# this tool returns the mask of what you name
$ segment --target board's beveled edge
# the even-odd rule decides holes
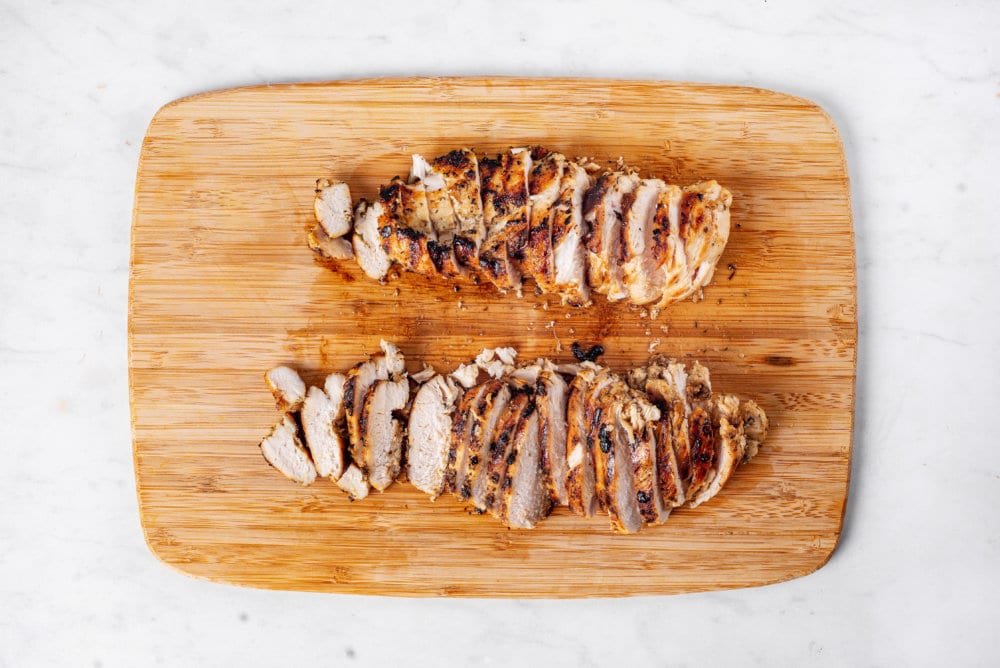
[[[849,491],[853,457],[857,370],[858,323],[857,310],[857,271],[856,248],[849,177],[842,137],[830,114],[818,104],[808,99],[768,89],[756,87],[639,79],[631,80],[577,78],[462,77],[389,77],[237,87],[203,92],[176,99],[163,105],[150,120],[139,156],[135,188],[130,243],[130,265],[128,299],[128,335],[130,423],[137,499],[144,540],[155,557],[174,571],[194,578],[236,586],[268,589],[410,597],[529,598],[611,598],[724,590],[765,586],[793,580],[814,573],[829,562],[840,543]],[[154,526],[143,506],[139,470],[139,446],[135,430],[136,419],[133,370],[133,319],[135,280],[135,251],[136,229],[139,217],[138,197],[142,183],[143,164],[147,156],[151,134],[158,123],[168,120],[174,110],[188,104],[233,94],[271,90],[405,84],[413,85],[441,83],[514,87],[534,80],[540,85],[588,86],[645,85],[679,89],[732,90],[750,91],[784,101],[797,103],[810,113],[819,113],[826,121],[838,147],[844,183],[846,214],[851,241],[852,335],[850,342],[853,373],[851,389],[850,429],[847,446],[847,468],[838,523],[829,548],[813,552],[818,557],[800,572],[746,584],[687,587],[676,591],[665,591],[654,586],[642,591],[606,592],[587,591],[578,595],[553,595],[549,593],[523,593],[495,592],[490,596],[463,591],[458,587],[450,587],[447,594],[426,590],[393,589],[382,584],[366,584],[355,587],[348,583],[322,588],[284,584],[273,587],[232,577],[202,574],[184,567],[188,562],[173,560],[161,550],[153,535],[160,527]]]

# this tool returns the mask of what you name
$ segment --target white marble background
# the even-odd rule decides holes
[[[745,665],[999,665],[1000,449],[993,420],[1000,409],[1000,234],[995,196],[1000,164],[1000,2],[754,2],[724,7],[705,2],[458,3],[271,3],[159,2],[54,2],[0,1],[0,449],[0,666],[289,665],[343,664],[474,665]],[[754,590],[660,598],[572,601],[404,600],[255,591],[197,581],[174,573],[151,556],[141,537],[133,483],[126,373],[126,315],[130,222],[137,155],[147,123],[161,104],[198,91],[266,82],[416,74],[566,75],[676,79],[769,87],[815,99],[833,115],[845,140],[852,185],[858,252],[861,331],[854,469],[844,540],[826,568],[804,579]]]

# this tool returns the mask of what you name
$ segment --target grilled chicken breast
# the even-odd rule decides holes
[[[717,496],[741,464],[755,455],[768,430],[767,416],[756,403],[730,395],[713,393],[708,369],[696,362],[686,365],[660,355],[623,377],[591,362],[558,366],[544,359],[518,367],[514,348],[485,349],[473,364],[463,365],[447,376],[428,368],[412,377],[419,380],[412,403],[402,355],[393,345],[382,341],[382,353],[342,374],[330,374],[323,388],[310,387],[302,402],[299,375],[287,367],[272,370],[266,377],[286,415],[259,444],[267,461],[297,483],[309,484],[318,476],[332,478],[353,500],[367,495],[370,487],[383,491],[397,479],[405,462],[408,480],[433,498],[449,491],[481,513],[489,512],[511,528],[532,528],[560,503],[579,515],[607,514],[613,531],[627,534],[666,521],[672,509],[687,503],[694,508]],[[486,369],[493,377],[477,384],[480,369]],[[305,446],[295,416],[300,407]],[[351,448],[345,454],[345,430]]]
[[[380,281],[387,277],[391,266],[433,277],[485,279],[502,291],[520,291],[523,279],[533,280],[538,292],[559,295],[565,304],[588,305],[591,289],[614,301],[628,298],[634,304],[651,305],[655,312],[675,301],[694,296],[711,280],[729,236],[732,195],[713,180],[681,188],[654,178],[641,179],[635,171],[622,167],[601,173],[596,164],[537,147],[508,149],[493,157],[479,157],[466,148],[432,159],[414,155],[408,181],[396,177],[380,189],[374,203],[362,201],[351,215],[348,185],[324,178],[317,181],[315,208],[318,225],[308,236],[310,247],[324,259],[346,259],[353,255],[366,274]],[[350,249],[346,237],[353,228]]]

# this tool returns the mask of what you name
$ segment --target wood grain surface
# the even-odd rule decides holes
[[[856,278],[848,181],[841,142],[829,116],[809,101],[765,90],[659,82],[506,78],[374,80],[225,90],[178,100],[161,109],[150,124],[140,157],[133,224],[129,332],[130,384],[137,491],[145,536],[153,552],[166,563],[194,576],[264,588],[420,596],[577,597],[661,594],[762,585],[808,574],[825,563],[838,542],[847,492],[852,439],[856,342]],[[515,531],[469,513],[449,497],[433,503],[405,482],[353,504],[328,480],[300,488],[266,465],[256,445],[278,417],[261,375],[270,366],[289,363],[313,384],[375,352],[382,336],[399,344],[413,372],[425,361],[443,368],[467,360],[485,346],[515,345],[525,358],[571,359],[570,343],[604,344],[604,362],[619,371],[646,360],[650,348],[709,366],[715,389],[755,398],[767,411],[773,429],[758,458],[740,469],[719,496],[700,508],[677,510],[667,523],[631,536],[612,535],[605,519],[581,519],[559,509],[535,531]],[[384,286],[370,281],[350,262],[331,272],[315,263],[304,239],[312,219],[313,183],[323,175],[348,181],[355,197],[370,196],[391,176],[408,172],[411,152],[432,156],[466,145],[483,152],[538,143],[574,156],[625,160],[647,174],[681,184],[714,177],[734,193],[732,237],[703,302],[674,305],[652,321],[641,310],[597,300],[591,309],[562,308],[554,298],[501,296],[488,287],[452,286],[409,274]]]

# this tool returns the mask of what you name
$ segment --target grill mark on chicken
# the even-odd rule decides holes
[[[510,393],[503,381],[493,380],[483,384],[484,390],[473,411],[473,421],[460,449],[461,460],[458,467],[457,492],[461,500],[469,500],[473,495],[473,490],[481,472],[484,459],[484,447],[490,437],[491,428],[496,414],[506,403]]]
[[[446,466],[446,470],[443,485],[443,492],[455,493],[458,489],[457,470],[460,449],[464,448],[468,433],[475,421],[473,410],[486,389],[482,384],[469,389],[462,396],[456,409],[457,417],[453,420]]]
[[[481,489],[478,484],[472,500],[479,509],[493,512],[497,503],[497,498],[506,475],[508,460],[512,452],[516,430],[532,399],[525,387],[512,387],[510,399],[497,422],[485,454],[484,467],[480,475]]]

